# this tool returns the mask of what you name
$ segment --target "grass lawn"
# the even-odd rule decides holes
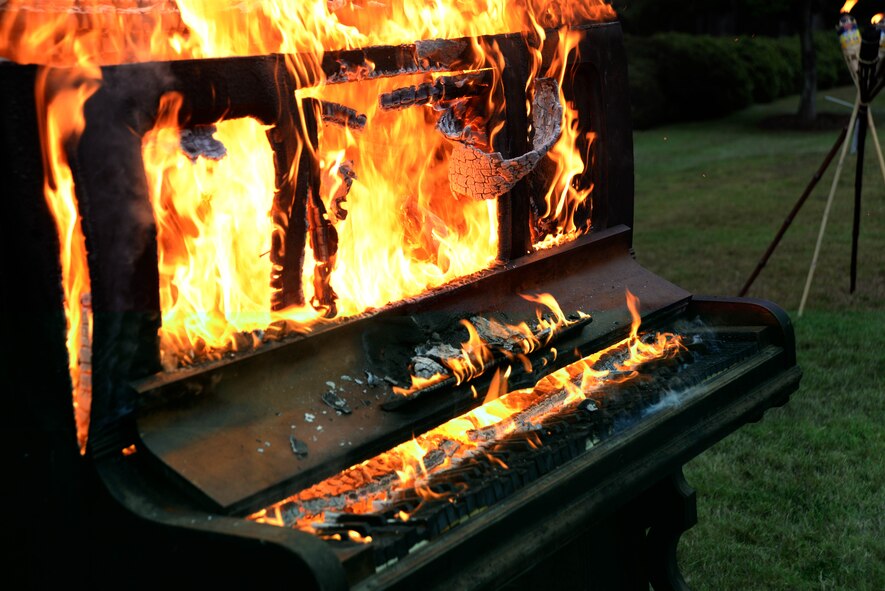
[[[872,143],[868,140],[857,293],[849,295],[849,266],[856,157],[848,155],[804,316],[796,316],[836,163],[828,171],[749,294],[774,301],[792,313],[797,336],[799,362],[804,371],[802,386],[786,407],[769,412],[763,422],[743,428],[685,466],[686,478],[698,490],[699,524],[682,538],[679,561],[690,585],[696,590],[765,589],[820,589],[885,590],[885,188]],[[669,126],[635,133],[636,183],[635,250],[641,264],[697,294],[736,295],[838,135],[838,130],[813,132],[773,131],[759,124],[771,116],[794,112],[797,97],[749,109],[722,120]],[[821,92],[820,110],[839,111],[843,108],[823,100],[825,94],[853,100],[852,88]],[[878,121],[885,122],[885,110],[874,109]]]

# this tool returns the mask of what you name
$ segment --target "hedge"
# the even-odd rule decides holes
[[[797,37],[768,38],[762,37],[747,37],[731,38],[691,35],[680,33],[662,33],[647,37],[626,36],[634,127],[646,128],[667,122],[703,119],[721,116],[758,102],[768,102],[787,95],[800,92],[802,81],[800,45]],[[815,35],[818,69],[818,87],[822,89],[851,82],[842,57],[839,43],[833,34],[821,32]]]

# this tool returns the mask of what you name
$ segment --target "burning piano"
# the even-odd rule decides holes
[[[295,585],[306,588],[507,587],[548,580],[585,588],[678,588],[683,583],[674,559],[679,535],[695,522],[694,494],[681,477],[681,465],[743,424],[786,402],[800,380],[790,319],[772,303],[693,295],[642,268],[632,257],[633,168],[626,60],[615,12],[602,1],[533,0],[511,8],[502,3],[338,2],[59,2],[38,6],[13,1],[0,5],[3,173],[8,195],[4,264],[6,325],[17,340],[7,354],[16,450],[21,450],[17,505],[42,501],[27,529],[55,533],[22,543],[24,565],[70,560],[99,583],[138,573],[143,580]]]

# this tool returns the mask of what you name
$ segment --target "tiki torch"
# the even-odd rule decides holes
[[[861,43],[861,37],[856,20],[852,15],[847,12],[842,12],[837,29],[839,36],[843,55],[851,73],[852,77],[856,79]]]
[[[856,5],[856,0],[849,0],[843,7],[837,30],[845,60],[857,89],[857,99],[847,128],[848,138],[854,130],[857,138],[857,158],[855,182],[855,196],[852,238],[851,273],[851,293],[855,292],[856,286],[858,243],[861,215],[861,199],[866,138],[868,131],[872,132],[882,174],[885,179],[885,162],[873,122],[869,106],[872,101],[885,86],[885,68],[881,64],[885,55],[885,33],[880,18],[874,19],[873,26],[867,28],[861,33],[854,18],[849,12]],[[829,214],[850,142],[845,142],[842,151],[824,211],[814,253],[799,308],[799,317],[803,313],[815,271]]]
[[[880,74],[883,68],[883,63],[885,63],[885,21],[882,20],[885,14],[879,13],[873,17],[871,23],[879,33],[879,38],[880,42],[879,49],[879,72]]]
[[[857,119],[857,154],[855,188],[854,217],[853,222],[851,264],[851,284],[850,293],[854,293],[856,289],[858,243],[861,218],[860,214],[866,137],[868,129],[868,118],[869,105],[873,98],[874,89],[877,81],[877,71],[881,41],[881,33],[875,28],[868,28],[863,33],[861,46],[859,52],[857,84],[860,95],[860,107]]]

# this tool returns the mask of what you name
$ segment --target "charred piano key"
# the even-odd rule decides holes
[[[324,537],[331,532],[347,544],[353,530],[362,542],[371,537],[374,560],[379,566],[407,555],[416,545],[433,540],[592,449],[599,443],[624,433],[647,416],[678,402],[680,396],[690,395],[693,389],[758,350],[758,345],[747,339],[716,340],[709,334],[683,342],[659,335],[643,336],[559,368],[539,381],[534,387],[504,393],[496,412],[508,411],[500,419],[463,430],[460,435],[443,430],[431,437],[426,433],[398,446],[414,457],[411,461],[383,455],[338,474],[327,482],[327,496],[293,501],[282,513],[286,522],[294,525],[305,520],[320,524]],[[660,344],[668,354],[644,357],[633,349]],[[425,347],[420,353],[428,359],[442,357],[444,348]]]

